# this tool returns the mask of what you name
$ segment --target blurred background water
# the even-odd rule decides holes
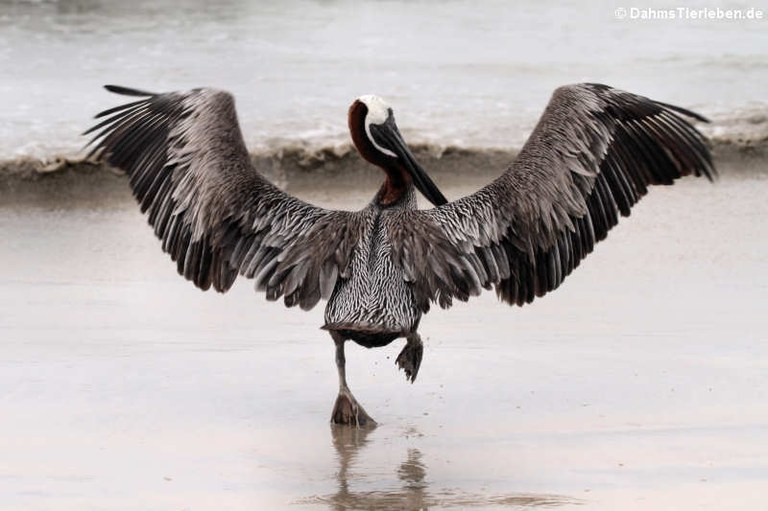
[[[0,1],[0,160],[23,156],[45,158],[74,155],[83,143],[79,135],[96,112],[123,100],[104,92],[100,85],[111,82],[160,92],[209,85],[234,92],[247,144],[254,150],[298,143],[318,148],[347,142],[346,109],[354,97],[376,92],[393,105],[401,128],[410,141],[478,147],[520,147],[556,86],[579,81],[597,81],[698,110],[706,115],[747,116],[765,105],[768,76],[768,7],[762,21],[617,19],[616,9],[633,7],[620,0],[607,2],[471,1],[310,1],[184,0],[156,1],[80,0]],[[712,1],[707,6],[742,9],[760,7],[749,3]],[[646,1],[641,7],[669,8],[668,2]]]

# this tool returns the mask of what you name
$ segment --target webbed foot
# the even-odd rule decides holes
[[[362,406],[358,403],[352,394],[347,388],[340,390],[332,412],[331,421],[333,424],[346,425],[368,428],[375,427],[376,423],[366,412]]]
[[[396,363],[400,369],[405,370],[406,379],[413,383],[417,376],[423,356],[423,344],[419,335],[414,332],[408,335],[406,344],[396,359]]]

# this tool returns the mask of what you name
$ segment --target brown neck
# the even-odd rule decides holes
[[[406,195],[411,185],[411,178],[405,171],[395,172],[391,172],[385,169],[387,176],[379,191],[376,196],[378,203],[382,206],[389,206],[395,204]]]
[[[386,174],[385,180],[376,196],[377,203],[383,206],[389,206],[398,202],[407,192],[412,182],[410,175],[397,159],[384,154],[375,147],[368,138],[365,131],[365,118],[367,114],[367,107],[361,101],[355,101],[349,109],[348,121],[350,133],[354,144],[361,156],[367,161],[381,168]]]

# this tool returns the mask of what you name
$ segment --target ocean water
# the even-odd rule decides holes
[[[300,144],[314,148],[347,143],[346,108],[357,95],[378,93],[393,105],[400,127],[409,141],[468,147],[520,147],[556,86],[581,81],[601,82],[694,109],[711,117],[747,118],[766,108],[768,75],[768,7],[760,21],[618,19],[617,8],[632,8],[627,2],[449,1],[304,1],[188,0],[155,1],[81,0],[0,1],[0,161],[25,156],[49,159],[55,156],[76,156],[84,141],[78,134],[91,124],[91,115],[124,100],[101,89],[108,82],[161,92],[207,85],[234,92],[247,144],[254,150]],[[760,6],[741,2],[708,2],[707,6],[743,10]],[[670,7],[664,2],[649,1],[642,8]]]

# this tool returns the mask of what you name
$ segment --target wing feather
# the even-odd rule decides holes
[[[114,93],[143,98],[104,111],[96,116],[101,121],[84,133],[92,135],[89,157],[101,158],[126,172],[134,195],[165,250],[176,263],[179,273],[203,290],[213,287],[220,292],[228,291],[238,274],[255,279],[257,289],[263,289],[272,301],[284,295],[286,305],[299,305],[307,310],[332,291],[338,278],[344,278],[361,224],[356,213],[317,208],[285,193],[270,183],[253,168],[240,132],[232,96],[226,92],[208,89],[158,94],[112,85],[105,87]]]
[[[499,297],[510,304],[522,305],[557,288],[594,247],[647,192],[650,185],[668,185],[684,175],[703,176],[711,180],[717,177],[705,139],[684,117],[707,120],[688,110],[597,84],[576,84],[556,89],[542,117],[514,163],[500,177],[476,193],[433,209],[404,213],[390,233],[394,257],[414,286],[421,305],[436,302],[447,308],[454,298],[464,300],[493,284]]]

